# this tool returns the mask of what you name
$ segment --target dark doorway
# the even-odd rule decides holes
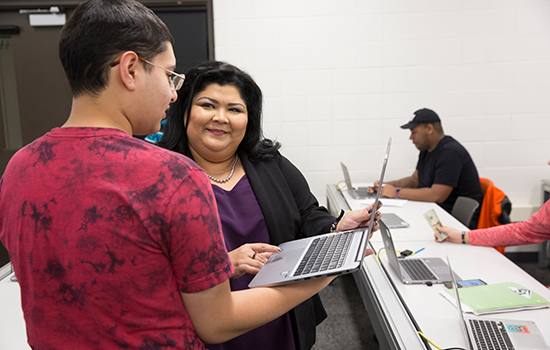
[[[58,57],[58,44],[61,27],[30,27],[28,15],[19,13],[19,9],[46,9],[52,6],[66,5],[62,8],[68,18],[76,6],[83,1],[17,1],[0,0],[0,24],[18,28],[18,34],[11,34],[0,29],[0,98],[0,127],[0,175],[4,171],[6,163],[16,150],[41,136],[53,128],[63,124],[70,112],[72,98],[67,80]],[[177,61],[176,71],[183,73],[196,64],[213,59],[212,0],[195,1],[172,1],[150,0],[142,2],[149,7],[167,24],[175,39],[174,49]],[[2,74],[4,70],[11,74]]]

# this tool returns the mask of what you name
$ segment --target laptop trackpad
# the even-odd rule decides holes
[[[303,252],[304,248],[299,248],[297,249],[290,249],[292,250],[285,249],[283,252],[279,253],[273,254],[271,260],[271,264],[282,261],[286,262],[290,260],[295,261],[299,258],[299,255]]]
[[[522,349],[549,349],[539,335],[533,334],[512,333],[511,336],[514,340],[517,345],[517,348]]]
[[[281,253],[273,254],[268,263],[265,264],[262,268],[263,272],[276,272],[277,275],[285,276],[289,274],[296,264],[303,252],[305,248],[299,248],[297,249],[292,249],[290,250],[286,249]]]

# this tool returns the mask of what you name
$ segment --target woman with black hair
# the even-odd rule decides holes
[[[339,222],[322,207],[318,203],[301,172],[287,159],[279,153],[280,143],[264,138],[261,127],[262,101],[262,91],[248,74],[229,64],[222,62],[207,62],[193,68],[187,73],[185,82],[178,94],[178,101],[172,106],[159,146],[190,156],[205,171],[210,180],[216,197],[226,245],[235,271],[231,281],[232,290],[246,289],[254,274],[260,269],[271,254],[277,251],[277,245],[283,242],[336,230],[345,230],[367,225],[371,216],[368,212],[370,207],[349,213]],[[315,342],[315,327],[327,317],[319,297],[315,296],[272,322],[225,343],[206,346],[210,349],[310,349]]]

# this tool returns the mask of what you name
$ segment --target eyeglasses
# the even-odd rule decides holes
[[[170,86],[172,90],[177,91],[181,88],[185,80],[185,75],[183,74],[179,74],[162,67],[144,59],[138,56],[138,59],[144,62],[152,65],[165,71],[170,74],[169,76]],[[111,67],[113,67],[120,63],[120,60],[111,64]]]

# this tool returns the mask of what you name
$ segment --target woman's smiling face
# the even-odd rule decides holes
[[[221,85],[212,83],[194,97],[188,121],[187,132],[190,149],[194,157],[199,157],[212,162],[217,162],[225,160],[233,156],[245,135],[248,122],[248,114],[247,107],[238,89],[231,85]]]

